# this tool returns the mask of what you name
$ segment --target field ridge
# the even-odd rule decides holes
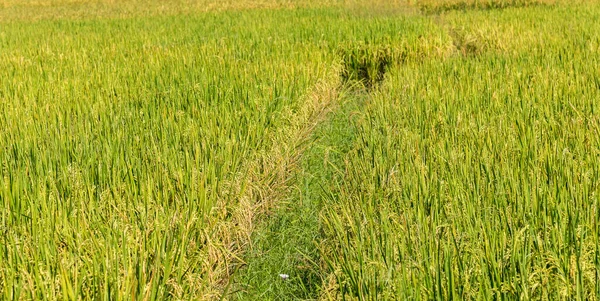
[[[245,264],[243,254],[252,243],[251,236],[260,220],[290,191],[292,176],[297,169],[299,160],[308,147],[307,143],[318,125],[325,120],[335,106],[339,91],[339,84],[325,80],[317,84],[311,92],[306,96],[306,100],[290,119],[289,125],[278,130],[274,135],[272,148],[259,155],[257,159],[248,164],[248,174],[235,183],[234,194],[238,194],[239,203],[233,208],[227,209],[228,205],[224,199],[216,206],[215,210],[220,211],[224,218],[216,219],[218,223],[213,225],[214,241],[208,247],[208,252],[214,260],[208,260],[206,264],[213,265],[212,271],[216,272],[216,277],[211,277],[211,286],[221,291],[216,294],[226,296],[230,283],[230,278],[237,269]]]

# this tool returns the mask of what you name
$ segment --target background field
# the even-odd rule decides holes
[[[453,299],[596,300],[599,294],[598,201],[600,170],[600,59],[600,5],[593,1],[474,0],[356,1],[349,0],[177,1],[0,0],[0,232],[0,295],[7,300],[235,299],[250,300],[342,299],[355,300]]]

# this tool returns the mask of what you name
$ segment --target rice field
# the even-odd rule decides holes
[[[372,0],[150,1],[128,0],[0,0],[0,295],[3,300],[583,300],[597,300],[600,295],[599,205],[600,181],[600,4],[595,1],[497,0]]]

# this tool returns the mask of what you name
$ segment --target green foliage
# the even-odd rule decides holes
[[[333,9],[239,10],[185,15],[73,20],[68,17],[31,22],[26,20],[4,23],[0,35],[0,155],[0,229],[3,241],[0,247],[0,294],[6,299],[192,299],[215,298],[220,288],[211,286],[228,276],[213,265],[230,251],[206,247],[215,243],[219,223],[229,218],[236,207],[248,174],[248,167],[272,146],[272,133],[288,125],[307,94],[337,61],[335,50],[340,43],[384,40],[395,44],[404,38],[394,36],[402,27],[413,26],[425,35],[427,26],[413,25],[403,17],[363,18]],[[435,42],[423,46],[435,52]]]
[[[382,87],[374,92],[363,113],[356,119],[357,135],[353,150],[346,154],[345,163],[336,167],[344,176],[329,186],[322,221],[332,248],[327,257],[335,272],[340,298],[366,300],[478,300],[483,299],[596,300],[599,286],[598,214],[600,135],[598,72],[600,64],[595,47],[600,40],[598,23],[584,15],[598,13],[597,5],[566,9],[536,9],[513,18],[513,11],[476,12],[489,30],[495,23],[499,37],[504,29],[535,24],[539,36],[561,36],[562,40],[530,40],[516,49],[490,49],[475,56],[457,56],[443,60],[432,60],[390,69]],[[463,22],[465,31],[476,31],[482,27],[480,22]],[[471,18],[455,14],[452,23]],[[511,27],[499,21],[505,19],[512,19]],[[555,20],[545,26],[541,20]],[[572,28],[582,28],[575,35]],[[567,10],[571,15],[560,15]]]
[[[295,32],[278,24],[280,19],[264,12],[232,13],[191,16],[85,21],[49,21],[2,25],[0,60],[0,167],[0,191],[2,242],[0,249],[0,290],[6,299],[69,299],[73,297],[88,299],[131,299],[203,298],[211,274],[210,263],[215,255],[204,251],[211,235],[209,226],[222,215],[212,209],[219,201],[235,203],[233,182],[256,153],[269,145],[269,133],[282,124],[282,112],[296,106],[301,95],[320,77],[327,54],[315,55],[319,45],[304,42],[298,35],[308,33],[310,29]],[[313,15],[289,12],[302,22]]]
[[[230,297],[256,299],[334,298],[367,300],[452,299],[597,300],[599,290],[598,210],[600,138],[599,97],[600,8],[594,0],[548,5],[549,1],[415,1],[416,7],[376,0],[371,8],[361,1],[281,1],[213,3],[209,0],[196,3],[151,1],[138,13],[132,13],[140,1],[95,2],[95,13],[84,12],[86,0],[46,0],[23,4],[15,0],[0,3],[0,73],[0,300],[123,300],[217,299],[235,266],[221,259],[245,255],[233,237],[225,247],[214,243],[228,234],[225,224],[240,205],[241,195],[256,184],[250,166],[264,159],[279,141],[273,138],[293,124],[317,84],[324,81],[347,92],[329,121],[317,126],[313,143],[296,146],[306,152],[297,174],[290,176],[289,196],[270,221],[249,220],[260,224],[252,235],[255,245],[246,252],[247,265],[239,270]],[[290,273],[290,282],[281,282],[277,273]],[[340,70],[339,78],[330,79],[331,70]],[[443,15],[419,15],[418,9]],[[359,84],[367,89],[347,89]]]

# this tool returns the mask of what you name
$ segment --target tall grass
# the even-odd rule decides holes
[[[334,275],[322,292],[343,299],[598,299],[598,157],[600,153],[598,99],[600,90],[598,5],[591,0],[572,5],[533,1],[416,1],[416,7],[439,16],[421,16],[403,1],[305,0],[144,2],[133,0],[122,1],[54,0],[27,2],[0,0],[0,275],[0,295],[2,299],[64,300],[83,299],[216,299],[229,287],[228,276],[242,265],[245,248],[251,261],[234,298],[317,297],[316,279]],[[322,210],[318,226],[307,226],[315,219],[308,217],[278,245],[258,239],[270,226],[257,227],[255,250],[235,238],[237,229],[235,213],[282,195],[265,196],[271,183],[287,185],[276,192],[291,193],[292,168],[273,168],[286,174],[271,175],[260,168],[297,159],[306,148],[309,155],[297,175],[318,175],[318,183],[295,178],[306,190],[290,196],[316,198],[305,208],[278,213],[276,221],[297,221],[293,215]],[[318,106],[320,84],[335,103],[336,85],[343,80],[357,101],[342,109],[330,127],[310,124],[310,106]],[[271,294],[261,291],[274,285],[266,279],[281,266],[291,267],[305,259],[319,269],[303,275],[291,273],[288,292],[280,282]],[[316,127],[329,144],[326,152],[312,149],[306,142]],[[320,249],[302,247],[311,258],[290,255],[294,242],[307,243],[311,236]],[[275,247],[280,254],[255,259]],[[248,225],[257,222],[250,212]]]
[[[0,196],[3,239],[0,263],[0,281],[4,298],[52,299],[97,298],[109,299],[200,298],[211,289],[206,287],[211,274],[211,261],[221,254],[207,254],[203,247],[211,242],[210,216],[222,216],[211,209],[220,198],[235,204],[232,184],[246,161],[268,144],[269,133],[281,123],[281,110],[296,105],[304,92],[320,78],[324,56],[312,53],[315,44],[304,46],[294,41],[295,34],[277,23],[278,18],[261,24],[270,14],[257,12],[245,14],[202,15],[191,17],[164,17],[106,21],[64,21],[14,24],[3,26],[0,60],[0,128],[2,179]]]
[[[138,16],[121,19],[100,15],[88,20],[57,14],[55,20],[13,20],[2,25],[0,37],[0,171],[0,191],[2,243],[0,247],[0,294],[6,299],[197,299],[217,297],[225,284],[229,267],[216,266],[233,250],[243,246],[228,245],[217,248],[207,248],[222,240],[220,222],[231,218],[241,195],[248,188],[248,166],[261,159],[273,144],[273,135],[289,124],[315,84],[325,78],[332,66],[339,63],[336,54],[340,46],[382,41],[399,42],[395,35],[407,25],[390,14],[382,17],[350,15],[341,8],[291,10],[236,10],[172,16]],[[439,44],[412,45],[424,53],[438,53]],[[408,25],[425,33],[423,24]]]
[[[455,57],[391,69],[380,90],[376,91],[365,111],[355,123],[358,139],[340,167],[340,178],[327,185],[327,202],[321,218],[332,248],[324,251],[337,277],[338,297],[344,299],[383,300],[433,299],[437,300],[492,299],[596,300],[598,292],[598,212],[600,135],[598,70],[596,22],[582,16],[599,13],[596,5],[574,8],[493,11],[453,16],[454,21],[473,31],[483,28],[497,30],[511,48],[506,51],[496,49],[482,52],[479,56]],[[501,31],[513,27],[526,27],[532,25],[541,37],[561,37],[549,40],[522,40]],[[474,19],[480,22],[462,22]]]

